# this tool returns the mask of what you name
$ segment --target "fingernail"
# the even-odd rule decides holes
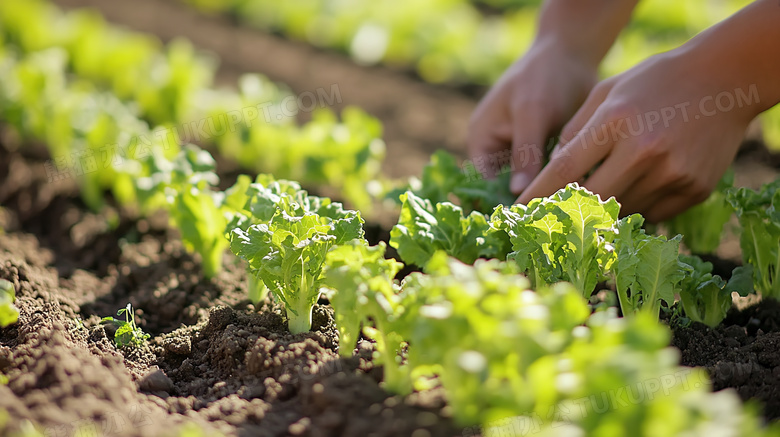
[[[512,176],[510,183],[510,189],[515,195],[519,195],[530,183],[531,179],[529,175],[525,173],[517,173]]]

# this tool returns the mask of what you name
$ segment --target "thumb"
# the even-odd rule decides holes
[[[512,176],[510,182],[510,189],[513,194],[519,196],[530,184],[542,169],[545,144],[547,136],[547,130],[542,128],[542,123],[533,123],[535,124],[515,122],[513,127],[512,148]]]

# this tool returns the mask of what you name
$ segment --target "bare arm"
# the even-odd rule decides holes
[[[575,57],[596,68],[613,44],[619,33],[628,23],[638,0],[548,0],[542,6],[536,42],[549,41],[567,51],[569,55]]]

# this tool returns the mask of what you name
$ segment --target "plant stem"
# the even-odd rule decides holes
[[[634,311],[632,306],[630,306],[629,298],[628,296],[626,287],[621,285],[616,274],[615,277],[615,283],[619,302],[621,310],[623,317],[629,317],[633,315]]]
[[[255,274],[249,272],[248,279],[248,298],[253,304],[257,306],[260,302],[264,300],[268,293],[268,289],[265,285],[262,280],[258,279]]]
[[[205,278],[211,279],[221,270],[222,264],[222,258],[224,247],[223,245],[218,243],[210,248],[205,248],[201,252],[201,263]]]
[[[312,312],[313,306],[306,304],[305,300],[298,301],[304,303],[298,306],[305,307],[296,309],[297,315],[288,307],[286,311],[288,319],[288,328],[292,334],[297,334],[307,332],[311,329],[312,321]]]

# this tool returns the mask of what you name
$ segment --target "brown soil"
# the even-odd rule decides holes
[[[0,385],[0,408],[10,412],[9,430],[31,421],[54,435],[73,435],[77,430],[96,429],[108,435],[168,435],[186,425],[227,435],[398,436],[454,436],[462,433],[452,422],[440,391],[403,397],[392,396],[380,388],[381,371],[371,364],[372,344],[363,341],[351,359],[338,358],[337,337],[328,306],[317,306],[312,333],[289,335],[279,307],[266,301],[258,309],[246,301],[244,268],[233,262],[213,280],[203,279],[197,262],[183,250],[180,240],[167,228],[165,216],[134,221],[121,211],[119,225],[114,230],[103,225],[109,213],[95,214],[84,210],[72,183],[47,183],[39,149],[25,148],[25,155],[0,148],[0,202],[4,207],[1,224],[7,233],[0,238],[0,278],[14,282],[21,314],[19,323],[0,331],[0,371],[10,379],[7,386]],[[780,303],[765,302],[741,312],[733,311],[725,323],[713,331],[700,325],[677,329],[673,344],[682,350],[683,364],[703,366],[711,373],[716,389],[735,387],[744,399],[756,399],[766,404],[765,418],[780,418],[780,355]],[[130,302],[136,310],[138,324],[153,337],[143,349],[114,347],[112,327],[99,321]],[[377,227],[374,238],[386,238],[386,232]]]
[[[690,366],[700,366],[706,368],[711,377],[715,390],[734,388],[743,400],[754,399],[763,404],[763,413],[768,420],[776,420],[780,418],[780,303],[769,299],[741,311],[732,310],[726,320],[715,329],[696,323],[687,328],[679,328],[675,330],[672,344],[682,350],[682,364]]]
[[[79,430],[98,430],[107,435],[170,435],[189,422],[211,434],[217,432],[227,435],[396,436],[450,436],[462,433],[450,421],[440,392],[400,398],[385,392],[379,385],[382,370],[374,368],[371,359],[372,345],[364,341],[351,359],[340,359],[337,354],[337,337],[329,307],[317,306],[312,333],[289,335],[279,306],[266,302],[258,310],[245,300],[245,269],[234,262],[211,281],[203,278],[196,260],[189,256],[162,217],[133,221],[120,212],[120,225],[112,230],[105,226],[106,214],[87,213],[69,183],[47,183],[42,163],[35,154],[10,153],[0,146],[0,201],[4,207],[0,243],[0,278],[14,282],[21,315],[18,323],[0,331],[0,371],[10,379],[8,385],[0,385],[0,409],[7,409],[10,419],[2,435],[30,420],[52,435],[72,436]],[[144,349],[114,347],[112,327],[99,321],[131,302],[136,310],[137,323],[153,337]]]

